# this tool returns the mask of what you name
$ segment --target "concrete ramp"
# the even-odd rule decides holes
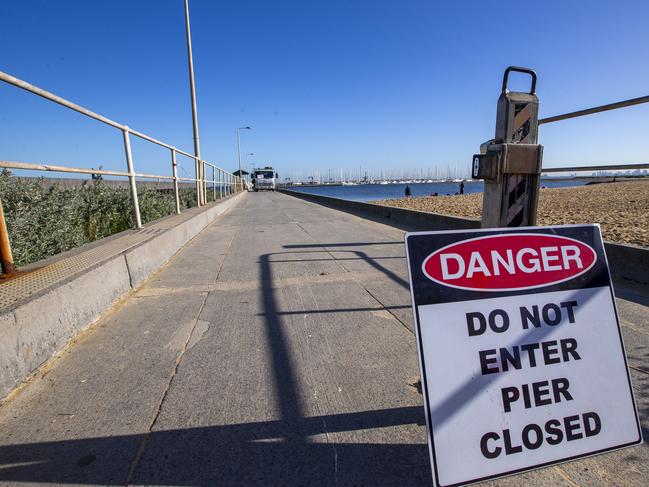
[[[70,349],[0,407],[0,484],[5,485],[262,485],[351,485],[386,486],[431,485],[422,400],[415,386],[418,375],[417,352],[413,332],[402,231],[280,193],[253,193],[199,235],[117,309],[103,318]],[[502,480],[496,485],[645,485],[649,475],[649,449],[644,446]],[[627,299],[619,302],[635,388],[645,431],[649,414],[649,326],[644,289],[625,290]]]

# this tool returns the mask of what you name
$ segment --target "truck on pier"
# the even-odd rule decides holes
[[[275,190],[277,186],[278,175],[272,167],[267,166],[267,167],[256,169],[253,170],[251,175],[252,179],[253,190],[256,192],[262,190],[276,191]]]

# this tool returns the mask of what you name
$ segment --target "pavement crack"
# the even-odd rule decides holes
[[[416,334],[399,318],[384,304],[370,291],[358,281],[355,282],[373,299],[386,311],[398,322],[409,332],[413,335]]]
[[[193,324],[185,340],[182,348],[176,359],[170,375],[164,388],[149,426],[145,432],[141,443],[135,456],[130,465],[125,484],[126,487],[132,482],[134,475],[147,447],[151,434],[160,415],[174,379],[177,374],[179,366],[183,359],[185,354],[198,340],[192,341],[192,337],[199,323],[205,323],[200,317],[209,297],[209,292],[204,297]],[[213,282],[217,281],[235,237],[238,233],[238,231],[233,234],[226,251],[226,257],[222,260]],[[204,328],[203,333],[207,330],[202,324],[199,328]]]
[[[239,233],[239,232],[238,228],[232,235],[224,254],[220,254],[225,256],[224,257],[221,261],[214,280],[212,285],[216,285],[216,284],[223,268],[223,266],[230,252],[232,245],[236,237]]]
[[[131,482],[150,439],[150,436],[161,413],[165,401],[167,397],[174,379],[177,373],[181,362],[187,350],[191,338],[197,325],[201,321],[199,318],[207,301],[208,295],[206,295],[199,309],[193,325],[186,338],[182,349],[178,355],[164,389],[162,393],[149,426],[145,432],[142,441],[134,458],[131,463],[125,484],[127,487]]]
[[[325,418],[325,415],[318,396],[318,390],[316,386],[312,368],[309,361],[308,363],[309,382],[313,388],[313,398],[318,415],[322,418],[323,431],[326,441],[332,448],[334,460],[334,481],[335,485],[338,485],[338,453],[335,442],[330,436]],[[308,320],[309,315],[305,313],[302,320],[306,344],[306,348],[311,356],[313,356],[310,339],[312,335],[309,331]],[[304,299],[298,286],[296,290],[300,300],[302,308],[305,308]],[[314,299],[314,305],[318,311],[317,301]]]
[[[571,478],[564,469],[559,466],[555,466],[554,468],[561,477],[573,487],[580,487],[580,485]]]
[[[649,375],[649,371],[646,370],[641,368],[635,367],[637,366],[628,365],[629,368],[641,373],[643,373]]]
[[[131,272],[129,265],[128,258],[127,260],[126,255],[123,255],[123,257],[125,264],[129,281],[129,285],[132,291],[134,289],[133,280]]]

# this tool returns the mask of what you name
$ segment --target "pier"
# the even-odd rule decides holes
[[[430,485],[431,479],[422,400],[417,384],[419,372],[403,240],[404,224],[398,228],[281,193],[240,194],[236,202],[180,250],[165,266],[142,282],[6,399],[0,408],[0,480],[3,484],[96,485],[359,485],[384,486]],[[649,475],[649,447],[645,445],[493,482],[506,487],[532,482],[550,486],[644,485]],[[649,296],[644,286],[617,285],[620,318],[645,437],[649,418]]]

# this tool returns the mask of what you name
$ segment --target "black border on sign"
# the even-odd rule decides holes
[[[432,464],[432,472],[434,485],[438,487],[455,487],[509,476],[524,472],[559,464],[637,445],[643,442],[642,433],[636,402],[631,380],[626,354],[612,282],[609,266],[599,224],[574,224],[570,225],[561,225],[526,227],[493,228],[462,230],[411,232],[405,234],[404,239],[413,312],[414,318],[424,403],[429,451]],[[609,280],[609,289],[613,305],[622,354],[627,374],[627,379],[636,420],[638,439],[634,441],[591,452],[517,469],[453,484],[444,485],[439,482],[431,415],[429,405],[428,386],[425,374],[425,367],[418,309],[414,299],[408,242],[409,236],[461,233],[474,233],[499,231],[501,233],[508,233],[528,229],[546,229],[577,228],[579,227],[588,227],[594,229],[600,241],[605,265]]]

